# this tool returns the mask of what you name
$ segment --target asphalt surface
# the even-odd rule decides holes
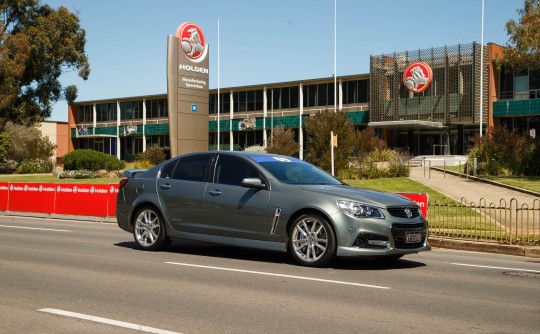
[[[287,254],[195,243],[176,242],[165,252],[146,252],[136,249],[131,235],[119,229],[115,224],[53,219],[0,216],[0,317],[0,333],[133,333],[137,331],[118,326],[133,326],[141,330],[150,328],[155,333],[175,332],[180,333],[342,333],[535,333],[540,325],[540,261],[531,258],[438,249],[406,257],[393,263],[370,260],[339,260],[330,268],[317,269],[298,267]]]

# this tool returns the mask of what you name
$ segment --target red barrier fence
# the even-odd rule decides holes
[[[0,182],[0,211],[31,212],[37,213],[58,214],[90,216],[107,217],[114,217],[116,214],[116,196],[118,192],[118,184],[73,184],[41,183],[14,183]]]
[[[116,214],[116,198],[118,191],[118,184],[77,184],[43,183],[14,183],[0,182],[0,211],[31,212],[37,213],[58,214],[90,216],[105,217],[114,217]],[[398,193],[417,203],[422,212],[423,216],[427,218],[428,206],[428,195],[417,193]]]

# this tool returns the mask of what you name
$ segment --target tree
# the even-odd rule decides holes
[[[78,16],[70,12],[64,7],[54,9],[47,5],[42,5],[39,0],[3,0],[0,4],[0,132],[8,122],[30,126],[50,116],[52,105],[60,99],[74,100],[76,96],[76,90],[73,86],[63,87],[59,81],[61,74],[70,70],[78,70],[79,76],[86,80],[90,72],[88,60],[85,51],[85,31],[80,27]]]
[[[8,154],[10,150],[11,146],[11,137],[9,134],[5,133],[0,133],[0,161],[4,160],[4,159]]]
[[[373,128],[369,127],[365,129],[356,133],[356,139],[354,145],[354,156],[360,158],[361,158],[373,151],[378,150],[380,151],[386,149],[387,145],[385,141],[382,140],[377,137]]]
[[[9,159],[19,162],[29,159],[38,159],[49,160],[54,154],[54,150],[56,149],[56,145],[52,143],[47,136],[43,137],[41,131],[32,127],[28,128],[25,126],[17,125],[9,122],[5,127],[6,132],[11,138],[11,148],[8,155]]]
[[[273,140],[271,140],[271,144],[266,149],[267,153],[284,155],[288,156],[292,156],[299,152],[299,145],[294,139],[294,135],[293,131],[289,129],[285,129],[281,127],[278,127],[273,129]]]
[[[355,132],[353,124],[349,120],[345,111],[338,111],[334,112],[327,109],[318,114],[313,117],[307,119],[305,128],[308,136],[309,150],[306,155],[306,160],[314,164],[327,171],[331,171],[330,135],[331,131],[338,136],[338,145],[334,151],[334,158],[335,170],[344,169],[348,167],[348,159],[353,152],[355,139]]]
[[[506,29],[509,36],[509,42],[503,52],[504,58],[499,61],[498,65],[505,65],[510,67],[527,68],[540,68],[540,0],[525,0],[523,9],[518,10],[520,17],[517,22],[510,18],[506,25]]]

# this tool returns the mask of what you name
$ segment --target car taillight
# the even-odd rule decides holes
[[[119,185],[119,189],[123,188],[127,183],[129,180],[128,178],[124,178],[120,180]]]

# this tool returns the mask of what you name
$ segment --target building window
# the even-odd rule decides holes
[[[82,105],[78,107],[78,122],[81,123],[88,123],[93,122],[93,106],[91,105]]]
[[[154,148],[159,147],[166,148],[170,146],[169,143],[169,136],[167,135],[147,135],[146,138],[146,143],[147,147],[152,147]]]
[[[153,99],[151,100],[147,100],[145,101],[146,107],[146,114],[147,118],[163,118],[168,117],[168,109],[167,100],[165,99]]]
[[[263,90],[256,90],[255,92],[254,90],[255,96],[255,110],[258,111],[262,111],[263,109]]]
[[[221,93],[220,96],[221,96],[220,107],[220,113],[229,113],[230,111],[230,93]]]
[[[143,105],[143,101],[127,101],[125,102],[121,102],[120,104],[121,116],[121,120],[131,120],[142,119]]]
[[[239,92],[233,92],[233,98],[234,112],[239,112],[240,108],[239,103]]]
[[[352,81],[347,81],[342,83],[343,97],[343,103],[348,104],[367,103],[369,94],[368,80],[354,80]]]
[[[293,109],[298,108],[299,108],[299,87],[297,86],[293,86],[291,87],[290,88],[290,101],[289,108]]]
[[[289,109],[290,107],[290,88],[288,87],[285,87],[281,88],[280,107],[282,109]]]
[[[107,103],[103,104],[97,104],[96,107],[96,121],[99,122],[103,122],[116,121],[117,119],[117,104],[115,103]]]

